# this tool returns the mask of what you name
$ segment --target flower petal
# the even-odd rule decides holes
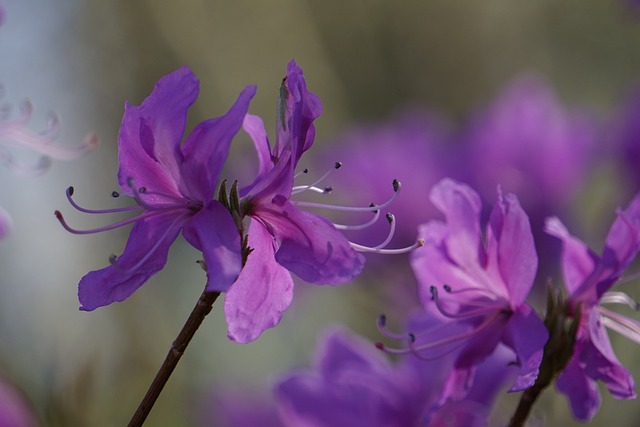
[[[226,319],[228,326],[228,337],[232,340],[242,343],[247,343],[253,341],[265,330],[274,326],[279,323],[283,313],[291,303],[293,295],[293,280],[289,272],[274,260],[275,244],[274,239],[258,221],[251,219],[248,233],[249,239],[248,243],[253,250],[249,255],[246,263],[237,280],[227,292],[224,305]]]
[[[214,195],[215,189],[223,164],[227,157],[232,139],[240,130],[250,102],[256,91],[256,86],[248,86],[240,94],[234,104],[224,116],[204,121],[197,125],[186,139],[182,147],[182,152],[184,159],[182,171],[184,182],[192,198],[199,200],[210,200]]]
[[[500,272],[500,276],[507,289],[512,306],[516,307],[521,305],[525,300],[533,284],[537,270],[538,260],[530,224],[527,215],[521,207],[515,195],[509,194],[503,196],[499,194],[498,199],[491,213],[487,233],[487,248],[489,265],[488,270],[495,268]]]
[[[341,371],[348,369],[362,369],[373,372],[388,373],[390,366],[387,360],[380,351],[375,351],[372,343],[354,334],[340,328],[334,328],[326,333],[320,346],[321,350],[317,358],[316,365],[319,373],[329,380],[332,378],[338,378]]]
[[[255,146],[258,158],[258,173],[253,183],[241,190],[241,196],[246,195],[256,183],[262,180],[269,170],[273,168],[273,161],[271,157],[270,145],[267,133],[265,129],[263,120],[258,116],[247,114],[246,115],[243,122],[243,129],[251,138]]]
[[[150,190],[171,194],[178,191],[180,179],[179,169],[182,158],[179,148],[185,127],[187,111],[198,95],[198,80],[186,66],[159,80],[150,96],[146,98],[140,107],[126,104],[118,141],[119,167],[118,177],[121,188],[130,195],[129,180],[132,179],[137,187],[145,187]]]
[[[429,197],[432,202],[445,216],[448,229],[448,235],[446,239],[446,245],[448,253],[452,260],[467,271],[476,271],[479,264],[484,264],[484,252],[482,248],[480,224],[481,201],[477,193],[468,186],[457,182],[446,177],[432,188]]]
[[[510,391],[522,391],[532,386],[535,382],[538,376],[540,364],[542,360],[544,347],[548,339],[548,332],[543,322],[537,314],[533,311],[529,305],[524,304],[512,316],[505,330],[503,337],[503,342],[508,346],[512,348],[516,355],[520,371],[517,378]]]
[[[600,406],[601,402],[600,392],[595,381],[586,376],[584,370],[580,367],[580,363],[575,356],[564,369],[562,373],[556,381],[556,386],[558,391],[566,395],[569,400],[573,414],[578,420],[587,421],[593,418]]]
[[[277,262],[309,283],[335,285],[349,282],[362,271],[364,263],[364,257],[353,249],[346,238],[327,220],[317,215],[297,209],[288,200],[281,204],[271,202],[267,207],[261,206],[257,208],[257,216],[272,227],[271,232],[281,244],[275,255]]]
[[[606,385],[613,397],[620,399],[634,399],[636,396],[634,380],[632,376],[619,362],[614,352],[606,330],[600,321],[600,316],[597,310],[592,310],[589,314],[588,324],[589,330],[589,340],[583,349],[580,359],[585,365],[585,373],[594,380],[600,380]]]
[[[216,291],[221,292],[226,291],[237,278],[242,268],[241,241],[239,232],[229,211],[220,203],[216,201],[212,201],[192,218],[184,227],[183,236],[193,246],[202,251],[207,268],[207,280],[206,291]]]
[[[166,263],[169,247],[176,238],[186,219],[184,216],[162,215],[148,218],[137,222],[131,230],[127,244],[123,253],[116,262],[107,267],[100,270],[90,272],[83,277],[78,286],[78,294],[81,310],[90,311],[117,301],[123,301],[131,295],[153,275],[162,269]]]
[[[319,117],[322,112],[322,105],[318,97],[307,89],[302,69],[293,60],[288,63],[286,80],[284,81],[285,89],[281,89],[285,98],[280,102],[284,103],[278,108],[284,109],[278,114],[285,117],[278,117],[278,142],[283,145],[275,147],[274,154],[278,157],[283,157],[286,150],[290,152],[293,162],[294,169],[302,154],[312,146],[315,136],[314,120]],[[281,125],[283,120],[286,128]]]
[[[592,273],[595,269],[596,264],[599,262],[599,257],[588,248],[582,241],[571,235],[561,221],[556,217],[551,217],[546,219],[545,224],[545,232],[560,239],[562,243],[562,266],[565,286],[570,295],[574,295],[585,281]],[[595,293],[592,297],[592,302],[595,302]]]
[[[612,226],[606,239],[605,246],[602,257],[602,262],[605,272],[610,278],[610,280],[601,280],[598,284],[597,289],[598,297],[601,297],[605,292],[609,290],[623,271],[633,260],[640,249],[640,194],[633,199],[628,208],[623,211],[619,212],[617,217]]]

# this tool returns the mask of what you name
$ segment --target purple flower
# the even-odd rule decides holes
[[[137,201],[137,206],[106,210],[90,210],[78,206],[72,198],[73,188],[68,189],[69,202],[78,210],[89,213],[140,212],[137,216],[103,228],[85,231],[74,230],[67,225],[59,212],[55,212],[63,226],[71,232],[81,234],[101,232],[134,223],[123,254],[105,268],[90,272],[81,279],[79,286],[79,298],[82,310],[88,310],[126,299],[166,264],[169,247],[180,232],[191,245],[202,251],[207,269],[207,291],[225,291],[236,279],[242,266],[240,233],[228,209],[213,198],[221,168],[227,156],[231,141],[241,127],[251,99],[255,92],[255,87],[246,87],[226,115],[204,121],[197,125],[181,144],[185,127],[187,111],[198,95],[198,80],[188,68],[184,67],[159,80],[150,96],[139,106],[126,105],[118,140],[119,160],[118,180],[123,193]]]
[[[472,173],[470,180],[483,197],[491,197],[496,185],[502,185],[505,191],[516,193],[529,213],[546,215],[567,205],[582,184],[594,157],[597,132],[593,119],[583,112],[569,110],[561,104],[550,87],[536,76],[523,76],[507,86],[494,102],[471,120],[464,139],[469,146],[469,169]]]
[[[362,124],[347,131],[323,146],[325,148],[323,160],[335,157],[336,147],[340,147],[340,159],[344,164],[340,171],[340,175],[332,178],[340,184],[340,190],[357,203],[368,203],[370,197],[384,198],[388,192],[388,183],[395,179],[403,183],[402,193],[395,199],[392,208],[397,224],[391,245],[402,245],[415,241],[418,226],[437,215],[437,211],[424,195],[435,184],[446,176],[453,176],[460,159],[446,131],[443,119],[434,113],[417,110],[408,110],[382,123]],[[355,230],[350,233],[358,241],[373,246],[387,237],[386,227],[371,227],[364,230]],[[371,257],[387,264],[393,257]],[[362,188],[371,189],[367,192],[361,192]]]
[[[420,227],[419,234],[424,240],[424,246],[413,252],[411,262],[418,281],[420,296],[426,311],[427,324],[412,331],[408,339],[408,349],[385,349],[391,353],[413,353],[429,359],[437,358],[449,353],[456,353],[447,357],[454,360],[452,372],[443,397],[464,397],[472,383],[476,366],[494,352],[497,345],[501,343],[514,350],[520,371],[511,391],[523,390],[531,386],[535,381],[548,333],[541,320],[525,301],[536,274],[537,258],[528,218],[513,194],[503,195],[498,191],[498,200],[492,210],[484,240],[480,226],[481,201],[479,195],[469,187],[445,178],[431,190],[430,199],[445,216],[445,221],[432,221]]]
[[[640,344],[640,323],[605,308],[601,304],[618,303],[628,305],[637,310],[639,305],[623,292],[609,291],[640,250],[640,196],[636,196],[625,211],[620,211],[607,236],[602,256],[598,256],[581,241],[570,234],[557,217],[547,219],[546,232],[562,240],[563,245],[562,262],[565,286],[569,295],[567,303],[573,313],[580,309],[580,322],[572,359],[556,382],[558,390],[568,396],[575,417],[581,420],[590,420],[600,407],[600,394],[595,381],[601,380],[616,399],[631,399],[636,397],[634,382],[632,376],[618,361],[611,346],[605,326]]]
[[[275,326],[292,300],[293,280],[290,273],[294,273],[305,281],[317,284],[339,285],[350,281],[363,270],[364,258],[357,250],[371,249],[350,243],[337,228],[349,228],[337,226],[322,216],[299,209],[303,207],[331,208],[379,213],[383,205],[376,205],[360,208],[334,207],[317,203],[293,200],[291,196],[307,192],[327,193],[315,184],[294,186],[295,169],[303,153],[313,145],[315,134],[314,120],[321,114],[321,104],[317,96],[307,90],[301,69],[293,61],[288,64],[287,74],[282,83],[275,144],[271,148],[262,119],[248,114],[244,122],[244,129],[251,137],[258,153],[259,165],[258,175],[254,182],[242,190],[241,212],[250,218],[248,233],[248,245],[252,250],[237,281],[226,295],[225,311],[229,328],[228,335],[230,339],[240,342],[254,341],[265,329]],[[385,252],[376,246],[372,251]]]
[[[410,356],[393,365],[369,342],[351,333],[341,330],[333,330],[326,334],[319,347],[313,369],[293,372],[277,383],[274,390],[284,425],[291,426],[340,427],[375,427],[436,426],[445,425],[455,427],[484,426],[492,403],[498,390],[503,386],[505,377],[510,371],[503,357],[494,358],[480,369],[483,381],[479,381],[475,386],[470,399],[438,405],[436,401],[442,384],[443,361],[427,362]]]

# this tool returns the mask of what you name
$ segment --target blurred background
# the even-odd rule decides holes
[[[110,255],[123,250],[128,229],[87,236],[74,236],[61,229],[52,212],[59,208],[75,228],[98,227],[121,217],[89,218],[72,210],[65,197],[65,189],[73,184],[77,201],[86,207],[107,208],[117,204],[109,195],[117,188],[117,136],[125,100],[138,105],[163,75],[187,64],[201,80],[200,96],[189,115],[189,128],[205,119],[225,113],[245,84],[259,86],[250,110],[275,126],[278,90],[289,60],[294,58],[304,70],[308,85],[323,101],[324,113],[317,122],[317,142],[305,160],[318,177],[336,160],[344,161],[345,176],[331,176],[334,201],[352,205],[390,197],[392,177],[403,178],[403,199],[399,199],[398,219],[403,206],[425,206],[403,224],[408,231],[438,214],[428,204],[428,188],[444,175],[470,180],[491,190],[482,193],[487,203],[494,203],[496,182],[483,183],[469,158],[491,168],[495,161],[478,154],[477,129],[491,127],[493,115],[513,113],[538,120],[527,128],[534,134],[521,157],[558,172],[588,152],[558,203],[541,207],[541,215],[557,214],[599,252],[616,207],[624,205],[638,188],[632,180],[635,158],[625,152],[634,89],[640,78],[640,11],[623,0],[541,0],[536,2],[445,0],[391,2],[380,0],[165,1],[1,0],[6,15],[0,29],[0,80],[5,92],[0,102],[18,105],[28,98],[36,107],[30,128],[45,129],[48,112],[56,112],[62,121],[58,144],[78,144],[88,132],[97,132],[102,144],[93,152],[74,162],[55,162],[44,177],[24,177],[0,167],[0,204],[13,216],[13,232],[0,243],[0,373],[26,395],[43,426],[115,426],[127,423],[204,286],[204,274],[194,262],[201,255],[180,238],[172,248],[167,266],[129,299],[88,313],[78,311],[77,283],[86,272],[106,266]],[[341,323],[374,340],[379,339],[375,318],[384,311],[399,329],[408,310],[419,305],[405,254],[390,261],[370,257],[371,271],[352,284],[330,289],[297,282],[295,300],[278,327],[267,331],[255,342],[244,346],[228,340],[220,301],[201,327],[147,421],[149,426],[196,426],[215,418],[215,395],[228,389],[267,393],[272,380],[289,368],[309,365],[317,334],[330,324]],[[604,403],[593,424],[636,425],[640,412],[637,403],[614,400],[604,391]],[[548,425],[575,425],[565,399],[549,389],[533,414]],[[224,176],[232,179],[249,171],[257,163],[246,136],[240,135]],[[635,343],[613,336],[619,358],[636,376],[640,375],[640,353]],[[526,105],[509,107],[508,94],[523,78],[533,84],[533,95],[512,95]],[[559,165],[552,145],[565,132],[568,136],[558,144],[577,144]],[[508,396],[495,419],[507,419],[515,406],[517,396]],[[413,137],[424,147],[394,158]],[[371,184],[361,167],[388,180],[389,184]],[[519,191],[507,174],[498,180],[509,191]],[[397,246],[410,245],[414,236],[399,232]],[[528,191],[544,199],[548,189],[541,184]],[[525,106],[542,92],[541,107]],[[489,141],[499,140],[506,132],[489,133]],[[351,176],[366,178],[354,189]],[[379,157],[368,155],[370,143]],[[504,100],[508,107],[490,109]],[[551,148],[540,138],[551,137]],[[378,130],[386,136],[378,144]]]

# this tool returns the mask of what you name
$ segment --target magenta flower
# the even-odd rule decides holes
[[[414,353],[428,359],[437,358],[449,353],[454,362],[445,397],[451,396],[457,398],[464,396],[472,384],[475,367],[492,353],[500,342],[514,351],[520,371],[511,391],[523,390],[531,386],[535,381],[548,333],[541,320],[525,300],[532,286],[536,272],[537,258],[528,218],[514,195],[498,193],[498,200],[491,213],[484,241],[480,226],[481,201],[478,195],[470,187],[445,178],[431,190],[430,199],[445,216],[445,221],[432,221],[420,227],[419,233],[426,244],[413,252],[411,262],[418,281],[420,297],[430,319],[427,326],[410,332],[407,349],[385,349],[391,353]]]
[[[561,240],[563,244],[562,262],[565,286],[569,295],[567,303],[573,314],[580,307],[580,322],[572,359],[556,382],[558,390],[568,397],[575,417],[581,420],[590,420],[600,407],[600,396],[596,381],[601,380],[616,399],[631,399],[636,397],[633,377],[618,361],[611,346],[605,326],[640,344],[640,323],[608,309],[600,305],[615,303],[628,305],[637,310],[640,306],[623,292],[609,291],[640,250],[640,196],[636,196],[625,211],[620,211],[607,236],[602,256],[598,256],[581,241],[570,234],[557,217],[548,218],[545,231]]]
[[[126,299],[166,264],[169,247],[180,232],[191,245],[202,251],[207,269],[207,291],[225,291],[236,279],[242,266],[240,233],[228,209],[213,198],[219,176],[231,142],[241,127],[251,99],[255,92],[255,87],[246,87],[226,115],[204,121],[197,125],[181,144],[185,127],[187,111],[198,96],[198,80],[188,68],[184,67],[159,80],[150,96],[139,106],[126,105],[118,140],[119,164],[118,180],[123,193],[137,201],[137,206],[105,210],[91,210],[80,207],[72,200],[73,188],[67,191],[69,200],[76,209],[86,213],[140,212],[137,216],[103,228],[81,231],[69,228],[59,212],[55,212],[64,227],[72,233],[83,234],[101,232],[134,223],[123,254],[105,268],[90,272],[81,279],[78,292],[82,310],[88,310]]]
[[[228,335],[230,339],[240,342],[254,341],[265,329],[275,326],[292,300],[293,290],[291,272],[310,283],[336,285],[349,282],[363,270],[364,258],[358,251],[386,252],[382,248],[388,241],[371,249],[353,244],[338,230],[349,226],[339,226],[320,216],[300,209],[304,207],[330,208],[350,211],[373,212],[378,216],[381,209],[395,198],[383,204],[359,208],[337,207],[309,202],[292,200],[292,196],[306,192],[326,193],[315,184],[294,186],[295,169],[303,153],[312,147],[315,135],[314,120],[321,114],[321,104],[317,96],[307,90],[301,69],[292,61],[288,66],[287,75],[282,84],[275,145],[271,148],[262,119],[248,114],[244,122],[244,129],[251,137],[258,153],[259,167],[257,178],[241,192],[241,208],[243,215],[249,216],[248,243],[252,250],[236,283],[229,289],[225,301],[225,311],[229,328]]]

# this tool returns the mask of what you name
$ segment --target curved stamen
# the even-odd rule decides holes
[[[624,316],[601,307],[598,308],[600,315],[600,319],[603,325],[615,331],[638,344],[640,344],[640,324]]]
[[[486,304],[474,305],[475,307],[479,307],[479,309],[454,312],[449,311],[444,305],[441,298],[438,297],[438,291],[435,286],[431,286],[430,291],[432,296],[432,300],[434,301],[439,312],[445,317],[457,320],[461,320],[479,316],[492,312],[504,310],[509,308],[502,305],[490,305]],[[457,302],[456,300],[455,304],[457,304],[459,309],[467,305],[466,301],[462,302]]]
[[[0,149],[0,163],[8,169],[15,173],[28,176],[34,176],[41,175],[49,169],[51,165],[51,158],[47,156],[40,156],[36,164],[30,164],[21,161],[17,161],[13,155],[8,151],[4,149]],[[1,139],[0,143],[2,143]]]
[[[601,304],[624,304],[628,306],[632,309],[636,311],[640,311],[640,304],[625,293],[614,291],[604,293],[600,301]]]
[[[400,192],[401,184],[399,181],[395,180],[393,182],[394,193],[391,198],[382,204],[365,207],[352,207],[335,205],[331,205],[311,202],[297,201],[291,201],[291,203],[297,206],[312,208],[328,209],[329,210],[353,212],[370,212],[387,207],[393,203]]]
[[[486,318],[486,320],[479,325],[466,332],[445,338],[429,343],[418,346],[415,345],[415,334],[409,334],[409,347],[397,349],[393,348],[389,348],[383,345],[381,349],[386,352],[392,354],[404,355],[407,354],[418,354],[444,346],[451,344],[455,344],[468,338],[486,329],[496,322],[499,321],[504,314],[503,312],[498,311],[492,316]],[[449,352],[449,348],[445,353]],[[381,348],[377,345],[378,348]]]
[[[165,206],[160,207],[156,204],[157,205],[151,205],[144,200],[143,196],[157,196],[164,197],[178,203],[173,207],[181,207],[187,205],[186,200],[170,194],[166,194],[153,191],[148,191],[146,187],[136,187],[133,178],[129,177],[127,180],[127,184],[133,194],[133,198],[137,201],[140,206],[147,210],[158,210],[165,209]]]
[[[387,321],[386,315],[382,314],[377,318],[377,328],[385,337],[398,340],[402,340],[408,338],[407,334],[400,334],[392,332],[386,327],[386,319]]]
[[[627,283],[634,280],[638,278],[640,278],[640,272],[638,272],[628,275],[622,276],[618,281],[619,284],[626,283]]]
[[[154,244],[142,258],[132,266],[128,267],[123,267],[118,264],[118,259],[117,258],[111,263],[114,267],[121,271],[126,272],[134,272],[138,270],[146,261],[154,255],[156,250],[164,243],[167,237],[171,232],[174,228],[176,224],[184,218],[187,214],[182,214],[175,218],[169,226],[165,230],[163,234],[157,240]]]
[[[308,174],[309,172],[308,168],[304,168],[301,172],[299,172],[294,175],[294,179],[304,174]]]
[[[317,185],[327,178],[332,172],[341,168],[342,164],[341,162],[335,162],[334,166],[322,175],[321,177],[311,184],[302,186],[294,186],[291,194],[298,194],[312,189],[313,188],[318,188]],[[305,171],[309,171],[306,168]],[[297,174],[293,177],[298,176]],[[325,188],[330,188],[329,186]]]
[[[387,212],[386,216],[388,223],[389,221],[390,226],[390,230],[386,239],[378,245],[372,248],[375,249],[381,249],[387,246],[391,241],[395,233],[396,225],[395,218],[393,214]]]
[[[176,208],[170,208],[172,209],[158,210],[145,212],[131,218],[126,219],[107,226],[94,229],[84,230],[78,230],[71,227],[67,224],[61,212],[57,210],[54,213],[61,224],[68,232],[81,235],[98,233],[115,229],[155,216],[165,213],[170,210],[174,210]]]
[[[454,289],[450,286],[445,284],[443,287],[447,294],[455,295],[456,294],[471,293],[475,293],[479,296],[483,296],[487,297],[492,300],[498,300],[501,298],[493,292],[487,289],[483,288],[467,287],[468,288]]]
[[[410,246],[404,248],[392,249],[378,249],[365,246],[350,242],[349,243],[352,248],[358,251],[363,252],[380,254],[393,255],[409,253],[415,249],[420,247],[424,245],[424,239],[418,239],[415,243]]]
[[[137,210],[143,209],[141,206],[133,206],[118,208],[99,210],[88,209],[83,207],[79,205],[73,200],[74,188],[73,186],[69,186],[66,192],[66,195],[69,202],[76,210],[86,213],[93,214],[99,214],[116,213]],[[112,195],[112,197],[114,193],[120,195],[115,191]]]
[[[355,231],[365,229],[371,226],[377,222],[381,214],[381,210],[375,210],[374,213],[374,217],[370,220],[363,224],[351,225],[338,224],[334,223],[332,224],[339,230],[346,230]]]

